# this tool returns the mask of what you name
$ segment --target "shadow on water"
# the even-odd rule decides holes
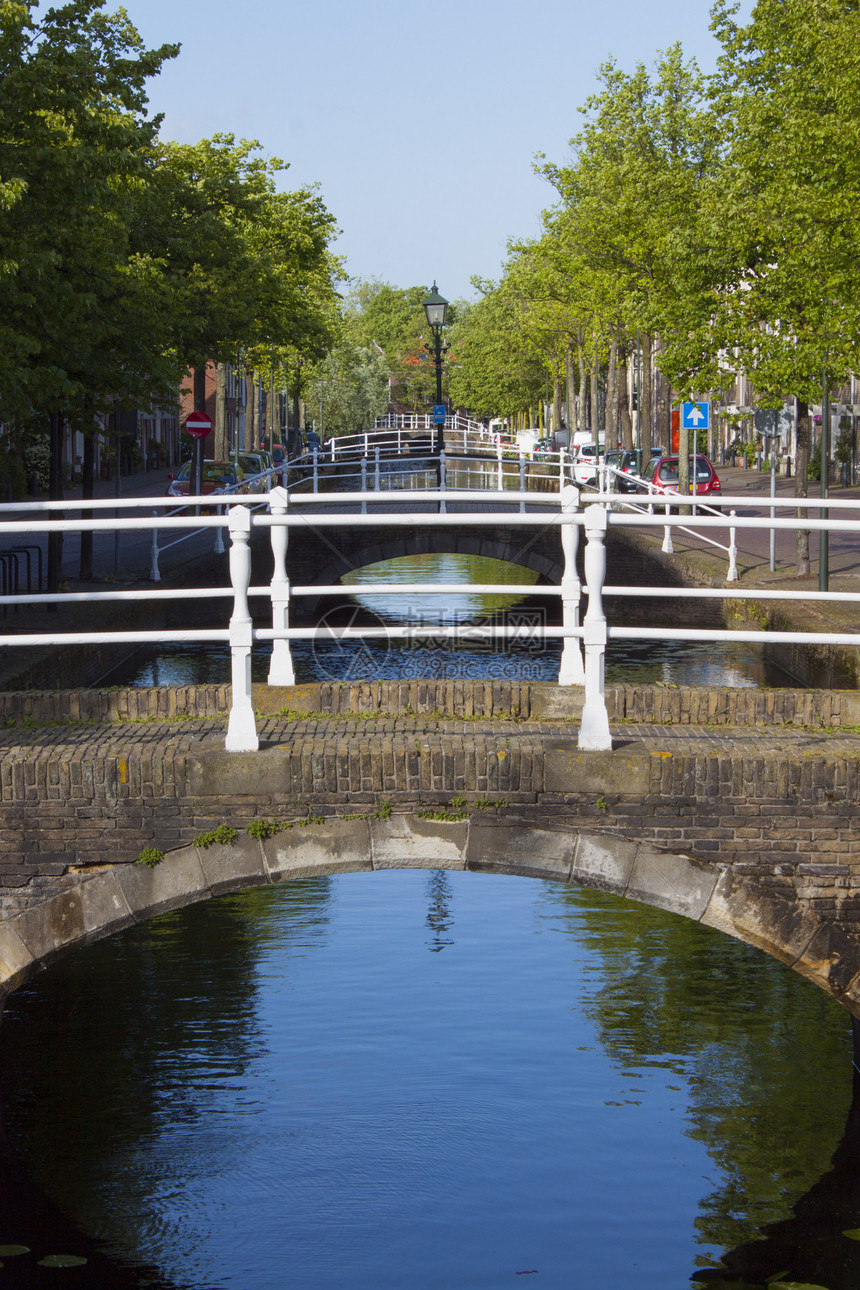
[[[718,1268],[700,1269],[690,1278],[693,1286],[702,1290],[766,1290],[783,1282],[810,1290],[856,1290],[860,1283],[860,1080],[855,1073],[853,1098],[844,1134],[832,1159],[831,1167],[793,1206],[790,1218],[764,1226],[762,1238],[742,1245],[724,1255]]]

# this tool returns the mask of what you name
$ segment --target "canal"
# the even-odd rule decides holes
[[[834,1002],[782,965],[713,931],[644,906],[551,882],[435,870],[343,875],[228,896],[155,919],[57,962],[9,999],[0,1029],[0,1279],[23,1290],[61,1283],[110,1290],[270,1290],[490,1290],[530,1283],[554,1290],[673,1290],[685,1286],[762,1290],[768,1285],[853,1290],[860,1284],[860,1136],[853,1092],[848,1017]],[[536,638],[514,648],[432,643],[415,650],[344,646],[333,639],[293,646],[298,680],[449,675],[555,679],[559,647],[542,643]],[[708,647],[611,649],[609,679],[742,685],[787,684],[755,652]],[[131,660],[112,682],[145,685],[228,679],[227,651],[165,651]],[[351,610],[363,621],[435,621],[439,600],[416,595],[405,611],[356,590]],[[500,621],[524,607],[503,597],[478,602],[466,591],[445,598],[445,621]],[[428,578],[522,581],[523,571],[458,566],[456,557],[422,557]],[[414,566],[358,571],[352,583],[417,580]],[[266,679],[267,651],[253,660],[257,679]]]
[[[541,637],[541,626],[561,621],[558,597],[485,595],[468,590],[466,583],[535,583],[535,572],[496,559],[458,554],[428,554],[398,558],[355,570],[344,581],[346,596],[329,608],[323,601],[316,619],[320,635],[313,641],[293,641],[291,647],[297,682],[411,678],[495,679],[557,681],[562,642]],[[790,687],[798,683],[763,655],[760,647],[712,640],[700,642],[610,642],[607,651],[607,683],[677,684]],[[231,679],[228,645],[163,646],[154,651],[136,651],[122,664],[98,680],[97,684],[150,686],[222,683]],[[474,641],[465,638],[422,640],[411,643],[336,639],[337,627],[416,624],[427,628],[440,622],[452,627],[475,623],[516,625],[526,633],[523,641]],[[421,582],[464,583],[464,591],[453,594],[410,593],[406,605],[385,594],[360,593],[364,583],[412,584]],[[271,645],[256,645],[252,657],[253,680],[263,683],[267,678]],[[714,626],[713,614],[702,621],[702,626]]]
[[[832,1001],[785,967],[717,933],[647,907],[549,882],[440,871],[403,871],[321,878],[230,896],[157,919],[61,960],[10,999],[0,1035],[5,1210],[1,1242],[27,1250],[4,1259],[9,1284],[41,1287],[46,1255],[86,1258],[61,1274],[67,1285],[334,1290],[495,1290],[527,1278],[554,1290],[664,1290],[691,1285],[763,1286],[771,1276],[841,1290],[860,1284],[860,1243],[842,1233],[860,1227],[854,1143],[848,1151],[855,1182],[804,1216],[843,1136],[852,1093],[847,1018]]]

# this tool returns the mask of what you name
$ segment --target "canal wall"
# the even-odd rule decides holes
[[[419,864],[580,881],[701,920],[791,963],[840,999],[860,1016],[860,832],[860,740],[856,694],[620,687],[607,689],[614,741],[611,753],[582,752],[577,748],[579,691],[561,686],[439,681],[256,689],[261,751],[245,754],[224,751],[226,687],[0,696],[0,910],[35,962],[140,917],[255,882],[364,868]],[[165,856],[151,873],[138,861],[146,849]],[[6,976],[17,980],[12,954]]]

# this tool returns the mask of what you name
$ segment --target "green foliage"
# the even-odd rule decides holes
[[[459,793],[453,796],[448,808],[422,808],[417,810],[416,814],[419,818],[447,822],[459,822],[468,820],[474,812],[491,808],[498,810],[506,808],[509,804],[507,799],[500,799],[493,801],[486,798],[475,799],[471,804],[463,793]]]
[[[165,853],[160,849],[153,847],[145,847],[141,851],[136,862],[150,868],[157,866],[164,858]]]
[[[24,463],[19,452],[10,446],[0,448],[0,501],[16,501],[21,499],[25,496],[28,486]]]
[[[328,249],[335,223],[314,188],[278,191],[283,162],[260,158],[258,144],[223,135],[191,145],[159,141],[159,118],[148,115],[145,84],[178,49],[175,45],[148,51],[123,11],[107,17],[99,0],[74,0],[38,15],[32,3],[3,4],[0,41],[0,421],[24,426],[41,424],[56,413],[87,433],[100,412],[172,398],[188,366],[234,356],[240,346],[257,366],[285,346],[317,359],[333,342],[339,264]]]
[[[274,835],[281,830],[284,826],[280,824],[274,819],[269,820],[264,818],[256,818],[247,825],[247,831],[248,835],[257,840],[264,840]]]
[[[425,286],[414,286],[401,289],[377,280],[355,282],[345,304],[344,335],[349,345],[383,356],[389,373],[395,378],[391,398],[416,409],[422,409],[435,398],[435,366],[429,351],[431,339],[423,303],[430,290]],[[459,306],[453,301],[448,308],[448,324],[456,323]]]
[[[384,354],[380,351],[343,342],[329,352],[313,371],[304,389],[309,415],[315,417],[319,414],[322,429],[326,436],[356,434],[373,427],[375,419],[387,413],[389,390],[389,367]]]
[[[214,844],[231,845],[238,835],[238,830],[224,824],[220,824],[213,830],[198,834],[194,839],[194,844],[204,849]]]
[[[835,448],[835,456],[837,461],[844,465],[849,465],[852,460],[854,449],[854,436],[850,428],[842,429],[836,439]]]

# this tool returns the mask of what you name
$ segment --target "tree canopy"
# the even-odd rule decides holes
[[[331,342],[341,267],[328,247],[337,229],[317,190],[280,191],[276,185],[286,165],[259,155],[259,144],[223,135],[188,146],[159,139],[160,117],[148,115],[145,84],[177,50],[176,45],[148,51],[122,10],[108,16],[101,0],[75,0],[39,14],[32,0],[1,0],[0,19],[0,421],[37,426],[57,412],[86,428],[97,412],[172,398],[188,367],[283,346],[318,359]]]

